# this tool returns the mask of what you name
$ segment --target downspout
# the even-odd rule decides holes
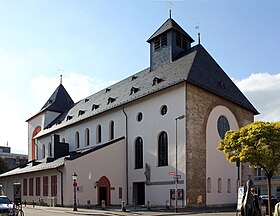
[[[63,173],[60,169],[59,171],[59,168],[57,168],[57,171],[60,172],[61,176],[61,207],[65,206],[64,205],[63,200]]]
[[[125,151],[126,157],[125,155],[126,163],[126,203],[129,204],[128,193],[129,195],[128,190],[129,189],[128,182],[128,130],[127,125],[128,119],[127,115],[124,110],[124,105],[122,106],[123,110],[122,110],[125,116]]]

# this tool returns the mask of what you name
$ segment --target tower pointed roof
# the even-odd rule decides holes
[[[171,18],[168,18],[165,23],[163,23],[161,27],[146,41],[149,43],[155,38],[165,32],[170,30],[174,30],[179,32],[183,35],[187,37],[191,42],[194,42],[193,38],[180,27],[180,25],[175,22],[176,21]]]
[[[58,112],[64,112],[70,108],[74,103],[74,102],[62,84],[60,84],[53,93],[41,109],[40,112],[44,110],[48,110]]]

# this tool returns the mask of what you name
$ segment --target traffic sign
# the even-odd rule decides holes
[[[174,175],[173,178],[176,179],[181,179],[181,175],[176,175],[178,176]]]

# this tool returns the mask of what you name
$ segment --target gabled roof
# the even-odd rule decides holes
[[[194,41],[190,35],[183,30],[172,18],[167,19],[166,21],[147,41],[148,43],[155,38],[161,34],[170,30],[174,30],[179,32],[183,35],[187,37],[191,42],[195,42]]]
[[[149,68],[148,68],[125,79],[80,101],[67,111],[62,114],[52,123],[50,128],[40,131],[36,138],[68,126],[97,115],[104,112],[131,102],[164,89],[168,88],[182,82],[186,82],[191,83],[214,94],[218,95],[241,106],[255,114],[259,114],[258,112],[222,69],[204,48],[202,45],[197,45],[188,50],[182,57],[171,63],[151,72]],[[130,93],[133,87],[137,88],[138,92]],[[108,98],[114,98],[114,102],[108,103]],[[162,80],[160,82],[154,83],[155,78]],[[78,115],[80,110],[84,111],[82,115]],[[110,91],[106,91],[106,89],[110,89]]]

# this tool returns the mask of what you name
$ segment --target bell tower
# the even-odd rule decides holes
[[[150,45],[150,71],[155,70],[179,58],[182,53],[191,48],[191,43],[195,41],[171,18],[171,12],[169,18],[162,25],[147,41]]]

